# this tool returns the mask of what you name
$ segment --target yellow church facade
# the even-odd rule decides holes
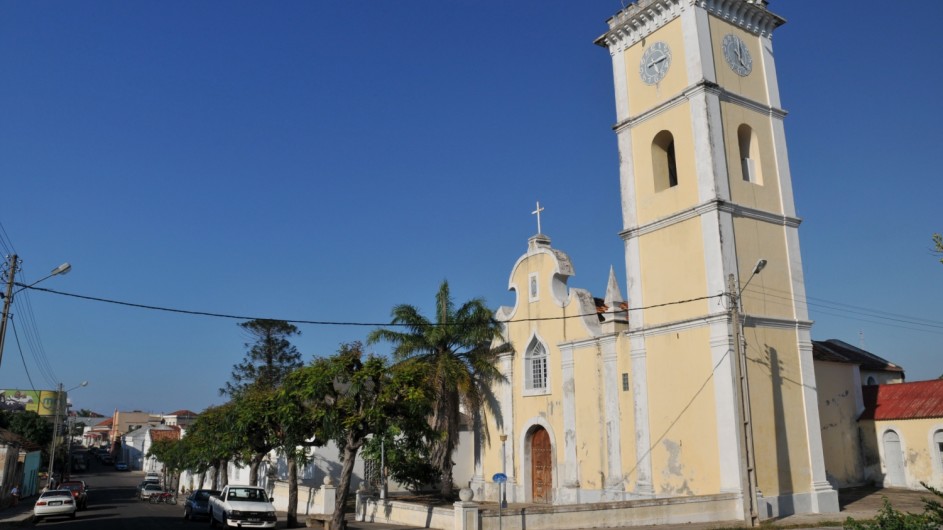
[[[595,41],[611,54],[616,106],[615,132],[619,151],[627,296],[611,274],[605,298],[568,286],[575,266],[543,233],[530,238],[525,254],[513,266],[508,286],[516,295],[515,305],[497,311],[515,351],[498,361],[508,381],[493,388],[499,412],[484,418],[486,435],[476,442],[476,470],[471,484],[477,498],[498,499],[495,473],[505,474],[507,501],[544,503],[552,506],[647,499],[736,495],[744,518],[760,519],[797,513],[838,512],[837,494],[826,479],[808,312],[806,306],[796,213],[772,45],[772,32],[784,22],[761,0],[638,0],[608,20],[609,30]]]

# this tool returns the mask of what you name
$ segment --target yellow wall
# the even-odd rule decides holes
[[[650,428],[651,433],[653,481],[656,494],[692,495],[717,493],[719,489],[719,465],[716,428],[717,422],[711,355],[707,327],[681,332],[647,337],[648,398],[651,405]]]
[[[785,227],[769,223],[762,223],[750,219],[734,217],[734,226],[736,233],[736,249],[739,266],[741,285],[746,283],[758,259],[767,259],[767,264],[761,274],[754,275],[742,294],[743,313],[747,315],[760,315],[790,319],[795,318],[794,297],[791,287],[792,278],[789,273],[790,261],[785,242]],[[793,335],[793,350],[797,338]]]
[[[856,385],[854,374],[857,366],[843,363],[816,361],[815,366],[819,413],[821,424],[823,450],[827,475],[829,482],[838,487],[862,485],[865,481],[857,419],[860,414],[857,398],[860,392],[860,386]]]
[[[766,496],[809,491],[812,482],[808,463],[810,459],[805,411],[805,404],[803,400],[804,385],[800,371],[795,330],[745,326],[744,331],[749,379],[755,450],[756,459],[762,459],[763,465],[758,465],[757,477],[760,489]]]
[[[759,37],[735,27],[724,21],[710,16],[710,28],[713,47],[714,61],[718,84],[727,90],[757,102],[768,104],[769,99],[767,95],[764,67],[760,51]],[[731,33],[740,37],[746,45],[752,58],[752,71],[748,76],[742,77],[733,71],[726,62],[723,52],[722,43],[724,36]]]
[[[862,438],[865,448],[867,461],[872,479],[880,484],[886,470],[885,466],[878,462],[879,455],[884,454],[877,449],[882,446],[883,433],[890,429],[898,433],[901,444],[907,488],[918,490],[924,490],[919,482],[926,482],[938,488],[943,487],[943,474],[939,460],[940,456],[931,444],[933,433],[943,429],[943,418],[929,418],[927,419],[867,421],[861,421]],[[889,456],[884,455],[885,462]]]
[[[779,180],[775,157],[772,151],[773,142],[770,118],[738,105],[721,102],[726,156],[731,197],[733,202],[749,207],[779,214],[783,214],[780,192]],[[748,125],[755,132],[760,154],[759,164],[763,182],[759,184],[744,181],[739,149],[738,129],[743,124]]]
[[[703,257],[703,237],[700,219],[691,219],[639,237],[639,253],[642,277],[646,279],[641,285],[644,305],[649,307],[703,296],[707,290],[705,264]],[[665,322],[671,322],[702,315],[708,312],[710,301],[702,300],[695,302],[669,305],[657,308],[647,309],[645,313],[646,325],[650,326]]]
[[[633,46],[624,52],[625,68],[628,83],[629,101],[629,114],[634,116],[654,107],[667,99],[679,94],[688,84],[685,62],[684,44],[680,19],[675,19],[640,43]],[[661,41],[667,43],[671,51],[671,63],[665,76],[657,85],[648,85],[643,82],[639,74],[640,62],[645,51],[653,44]]]

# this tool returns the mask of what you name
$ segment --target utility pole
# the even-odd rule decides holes
[[[4,300],[2,315],[0,318],[0,363],[2,363],[2,357],[9,311],[13,296],[14,278],[16,271],[18,259],[18,255],[14,254],[9,257],[9,261],[7,277],[7,283]]]
[[[59,382],[57,390],[55,406],[56,408],[54,416],[54,429],[53,438],[51,444],[48,478],[48,485],[51,489],[53,481],[54,466],[57,441],[59,426],[59,415],[63,391],[63,384]]]
[[[749,521],[751,527],[757,527],[759,522],[758,505],[756,491],[757,487],[754,440],[753,436],[751,407],[746,354],[743,342],[740,308],[740,299],[741,291],[736,284],[734,274],[729,274],[728,279],[728,289],[730,296],[730,313],[734,336],[736,359],[734,363],[737,393],[739,404],[739,419],[741,423],[741,481],[747,498],[744,504],[744,520]]]

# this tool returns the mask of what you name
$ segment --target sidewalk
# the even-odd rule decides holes
[[[840,513],[821,515],[795,515],[772,521],[764,521],[764,528],[830,528],[839,528],[848,516],[858,520],[865,520],[874,518],[883,505],[883,497],[887,497],[896,509],[904,512],[923,513],[923,498],[933,495],[928,492],[897,489],[880,489],[868,487],[844,489],[839,492]],[[0,509],[0,530],[29,523],[32,515],[32,508],[37,496],[21,500],[18,506]],[[413,527],[376,523],[356,522],[352,520],[352,516],[348,514],[347,530],[413,530]],[[683,525],[671,525],[670,528],[682,528],[686,530],[711,530],[721,528],[730,528],[743,526],[743,521],[727,521],[729,522],[702,523]],[[611,530],[666,530],[670,525],[625,527]],[[284,528],[285,513],[279,512],[279,528]],[[299,520],[304,521],[304,516],[299,516]]]

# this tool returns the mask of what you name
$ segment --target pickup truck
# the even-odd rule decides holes
[[[259,487],[242,485],[228,485],[217,495],[211,495],[209,499],[209,518],[211,528],[220,525],[226,527],[249,528],[275,528],[277,520],[275,509],[272,503],[274,499],[268,497],[264,489]]]

